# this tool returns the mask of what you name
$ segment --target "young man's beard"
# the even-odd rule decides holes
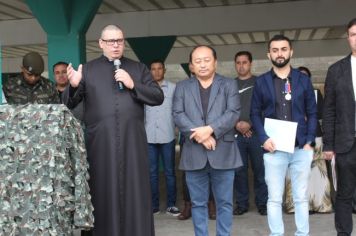
[[[290,56],[289,58],[284,59],[284,61],[280,62],[276,61],[279,59],[277,57],[277,60],[273,60],[271,59],[272,64],[278,68],[282,68],[288,64],[290,60]]]

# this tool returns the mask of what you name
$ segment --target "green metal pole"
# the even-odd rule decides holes
[[[180,64],[183,69],[188,76],[189,78],[191,74],[191,72],[189,68],[189,63],[182,63]]]
[[[149,66],[152,60],[159,59],[165,61],[176,40],[176,36],[154,36],[150,37],[130,38],[126,39],[134,52],[141,62]]]
[[[80,64],[86,62],[86,49],[85,51],[86,40],[85,35],[94,17],[102,2],[102,0],[26,0],[27,4],[45,32],[47,33],[48,51],[48,67],[49,77],[53,79],[52,65],[59,61],[71,62],[76,67]]]

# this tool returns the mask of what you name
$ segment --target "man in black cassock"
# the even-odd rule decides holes
[[[160,105],[164,99],[164,95],[158,84],[154,82],[149,71],[145,65],[123,57],[125,43],[122,30],[117,25],[109,25],[103,28],[99,42],[100,48],[104,51],[102,56],[83,65],[79,65],[78,70],[74,69],[71,64],[67,67],[68,78],[70,82],[67,106],[73,109],[83,98],[85,103],[84,112],[84,121],[86,129],[86,143],[89,163],[90,185],[95,218],[94,229],[90,232],[83,233],[84,235],[105,236],[154,236],[154,227],[150,196],[149,167],[147,152],[148,149],[144,124],[144,104],[151,105]],[[121,63],[115,62],[119,67],[114,65],[115,59],[119,59]],[[123,85],[123,90],[119,85]]]

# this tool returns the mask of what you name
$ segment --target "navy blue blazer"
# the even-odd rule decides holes
[[[298,122],[296,138],[301,149],[307,142],[314,142],[315,138],[317,123],[317,109],[314,91],[310,78],[296,69],[292,69],[291,73],[292,109],[292,122]],[[258,77],[255,84],[252,97],[250,117],[254,128],[257,133],[262,144],[269,138],[264,129],[264,118],[269,118],[276,119],[275,103],[276,105],[275,96],[275,91],[273,79],[271,70]]]

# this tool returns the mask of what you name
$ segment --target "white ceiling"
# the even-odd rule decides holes
[[[234,77],[236,73],[234,68],[233,57],[238,50],[250,50],[254,57],[253,73],[258,74],[262,73],[270,68],[270,63],[266,58],[266,43],[274,34],[284,34],[293,40],[294,53],[293,66],[307,65],[312,71],[314,82],[323,83],[328,66],[350,52],[346,41],[345,24],[355,16],[356,0],[350,0],[103,0],[101,5],[86,34],[86,45],[87,59],[89,60],[102,54],[97,42],[101,28],[108,24],[119,24],[123,29],[127,38],[138,37],[176,35],[177,39],[166,60],[167,70],[166,77],[173,81],[178,81],[186,77],[185,73],[179,64],[186,62],[191,48],[199,44],[209,44],[217,50],[219,63],[218,72],[229,77]],[[23,55],[30,51],[37,51],[44,56],[46,63],[48,58],[47,41],[47,36],[39,23],[33,16],[24,0],[0,0],[0,41],[2,53],[2,72],[18,72]],[[138,59],[127,42],[125,56],[131,58]]]
[[[248,32],[210,33],[204,33],[184,35],[179,35],[173,47],[177,49],[188,48],[192,47],[198,44],[208,44],[214,46],[248,45],[267,42],[275,33],[282,33],[289,37],[295,41],[308,41],[323,40],[342,39],[346,37],[345,28],[338,25],[331,25],[326,27],[312,27],[290,28],[278,30],[254,31]],[[293,2],[307,2],[313,0],[144,0],[104,0],[99,9],[97,14],[102,16],[105,15],[119,14],[136,12],[161,11],[174,9],[209,8],[209,7],[234,6],[254,4],[277,4],[283,2],[293,4]],[[28,19],[33,19],[33,15],[24,0],[0,0],[0,21],[12,21]],[[38,51],[43,55],[47,55],[47,47],[46,43],[36,43],[38,44],[16,45],[4,45],[2,49],[2,58],[14,58],[21,57],[26,53],[30,51]],[[87,54],[100,52],[97,42],[89,39],[87,42]],[[127,44],[128,51],[131,47]]]

